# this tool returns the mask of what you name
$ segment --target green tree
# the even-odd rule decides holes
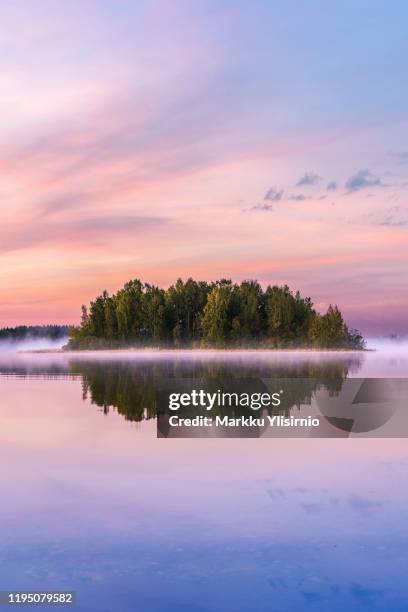
[[[123,340],[139,340],[141,336],[141,332],[143,325],[143,311],[142,307],[143,299],[143,286],[140,280],[136,279],[126,283],[123,288],[117,293],[115,298],[116,306],[116,311],[118,330],[118,337]]]
[[[234,299],[237,288],[233,285],[232,281],[223,279],[216,284],[211,291],[204,309],[202,323],[205,342],[219,346],[224,346],[230,338],[231,334],[234,309]]]
[[[146,284],[144,287],[143,306],[143,336],[147,339],[156,342],[162,341],[165,337],[165,292],[161,289],[153,285]]]
[[[312,341],[316,346],[324,348],[333,348],[342,347],[347,344],[348,336],[348,331],[340,311],[337,306],[330,305],[325,315],[314,314],[310,329],[310,337]]]
[[[104,305],[105,332],[105,337],[109,340],[116,340],[118,336],[118,326],[116,312],[116,306],[115,299],[107,295],[105,298]]]
[[[166,309],[166,322],[170,337],[174,339],[177,344],[187,343],[199,339],[201,332],[201,316],[211,287],[206,282],[197,282],[190,278],[185,283],[180,279],[166,291],[165,297]]]
[[[263,294],[262,289],[258,282],[248,280],[242,282],[239,287],[235,290],[233,304],[234,316],[232,322],[232,335],[236,338],[243,340],[251,341],[259,338],[263,327]]]
[[[292,329],[295,316],[295,300],[287,285],[283,287],[274,286],[266,288],[265,297],[266,325],[267,335],[275,341],[281,340],[286,341],[292,339]]]
[[[89,319],[87,323],[89,327],[90,335],[99,338],[106,338],[105,311],[105,304],[109,296],[105,290],[101,295],[96,298],[90,305]]]

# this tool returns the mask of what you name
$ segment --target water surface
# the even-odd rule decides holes
[[[118,611],[165,611],[350,610],[407,610],[408,553],[407,502],[408,449],[405,439],[157,439],[153,403],[162,381],[174,378],[232,377],[257,375],[324,378],[408,376],[408,359],[405,351],[367,353],[200,353],[66,354],[0,355],[0,573],[2,590],[76,590],[79,610]]]

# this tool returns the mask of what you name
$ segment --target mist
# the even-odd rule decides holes
[[[20,340],[0,340],[0,352],[11,352],[16,353],[22,351],[53,350],[61,349],[68,341],[68,336],[64,336],[56,339],[51,339],[48,337],[33,337],[29,335]],[[398,338],[380,337],[367,338],[366,349],[377,351],[383,353],[404,354],[408,356],[408,336]]]
[[[61,349],[68,341],[68,336],[56,339],[52,339],[45,337],[32,337],[28,336],[23,339],[14,341],[12,340],[0,340],[0,352],[11,352],[15,353],[21,351],[51,350]]]
[[[375,350],[383,353],[404,354],[408,355],[408,336],[398,337],[394,338],[386,337],[379,337],[367,338],[367,349]]]

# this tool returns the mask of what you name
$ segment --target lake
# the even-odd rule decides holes
[[[37,591],[76,591],[76,610],[151,612],[340,610],[407,611],[408,531],[408,441],[398,438],[320,439],[157,439],[155,412],[157,389],[167,380],[263,376],[279,376],[340,381],[351,378],[408,378],[408,351],[390,347],[380,351],[359,353],[259,352],[168,352],[55,354],[47,353],[25,354],[0,353],[0,573],[2,590]]]

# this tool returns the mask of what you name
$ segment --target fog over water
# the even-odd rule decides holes
[[[40,338],[38,337],[27,337],[23,340],[17,341],[0,341],[0,351],[4,351],[11,352],[61,349],[68,341],[68,337],[60,338],[56,340],[52,340],[47,337]],[[388,338],[390,337],[368,337],[366,341],[366,348],[370,350],[374,350],[383,352],[402,353],[408,354],[408,337]],[[271,351],[274,352],[294,352],[292,351]],[[184,353],[189,352],[180,350],[178,353]],[[240,351],[233,350],[235,354]]]
[[[0,341],[0,352],[10,352],[15,353],[20,351],[41,350],[47,350],[60,349],[67,343],[68,339],[67,337],[52,340],[48,338],[39,338],[37,337],[33,338],[27,337],[23,340],[19,341],[10,341],[6,340]]]
[[[394,338],[386,337],[377,337],[367,338],[367,349],[390,353],[404,353],[408,355],[408,337],[405,336],[401,337]]]
[[[11,372],[15,366],[34,372],[56,368],[61,371],[68,371],[72,363],[91,359],[95,362],[110,362],[114,361],[133,362],[136,368],[142,367],[142,363],[160,364],[164,362],[183,364],[189,368],[202,363],[219,363],[230,364],[234,367],[245,367],[250,366],[254,373],[259,373],[265,368],[288,368],[288,375],[293,366],[297,367],[302,364],[320,368],[328,364],[347,365],[347,377],[408,377],[408,338],[367,338],[367,351],[265,350],[216,350],[212,349],[184,350],[158,349],[85,351],[59,351],[67,342],[67,338],[52,340],[45,338],[27,338],[22,341],[14,342],[4,341],[0,342],[0,361],[1,371]]]

